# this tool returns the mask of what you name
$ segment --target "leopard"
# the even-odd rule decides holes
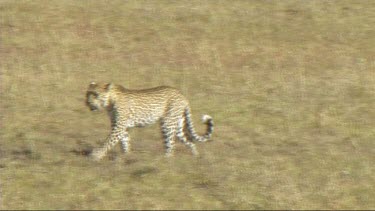
[[[106,111],[110,119],[111,127],[111,131],[102,147],[95,148],[90,155],[94,160],[101,160],[120,141],[124,153],[130,152],[130,144],[129,129],[137,127],[142,127],[159,122],[161,127],[161,131],[165,147],[165,156],[169,157],[173,156],[175,141],[176,138],[183,143],[186,147],[190,148],[193,155],[199,155],[194,142],[205,142],[211,139],[214,128],[213,118],[206,114],[202,116],[202,121],[206,126],[206,132],[202,135],[198,135],[194,128],[190,105],[187,99],[178,89],[168,86],[161,86],[144,89],[128,89],[120,85],[114,83],[98,82],[91,82],[88,87],[86,94],[86,105],[92,111]]]

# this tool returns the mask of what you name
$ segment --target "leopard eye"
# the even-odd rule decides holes
[[[87,97],[88,97],[92,96],[96,98],[98,97],[98,93],[96,92],[91,92],[93,91],[87,93]]]

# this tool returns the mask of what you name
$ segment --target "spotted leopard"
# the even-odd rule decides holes
[[[203,115],[202,120],[207,127],[205,134],[201,136],[196,133],[193,124],[191,116],[191,110],[188,101],[177,89],[166,86],[161,86],[149,89],[135,90],[126,89],[122,86],[111,83],[101,83],[91,82],[86,93],[86,104],[92,111],[101,110],[106,110],[109,115],[111,122],[111,132],[104,146],[96,149],[91,153],[94,159],[99,160],[103,158],[111,148],[115,146],[120,141],[124,152],[128,152],[130,148],[128,130],[129,128],[138,127],[142,127],[159,121],[160,122],[166,150],[165,155],[169,156],[173,155],[174,142],[176,137],[190,149],[194,155],[199,154],[193,141],[205,142],[210,139],[213,131],[213,119],[208,115]],[[184,131],[188,133],[186,137]]]

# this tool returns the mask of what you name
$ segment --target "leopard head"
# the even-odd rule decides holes
[[[86,104],[89,108],[92,111],[96,111],[104,109],[110,109],[111,101],[111,89],[113,85],[112,83],[101,83],[91,82],[87,90],[86,95]]]

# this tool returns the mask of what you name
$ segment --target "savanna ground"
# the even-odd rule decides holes
[[[375,1],[290,1],[55,1],[12,1],[0,0],[1,125],[0,158],[0,209],[375,209],[374,170],[375,162]],[[167,85],[179,88],[190,101],[197,130],[203,133],[204,127],[199,121],[202,114],[211,114],[216,124],[212,142],[196,144],[201,156],[195,157],[179,142],[173,158],[165,159],[163,145],[158,125],[131,130],[132,154],[124,155],[118,146],[102,162],[94,162],[86,155],[92,148],[101,146],[109,132],[109,121],[106,113],[91,113],[84,104],[85,91],[90,81],[114,82],[132,89],[147,88],[159,85]]]

